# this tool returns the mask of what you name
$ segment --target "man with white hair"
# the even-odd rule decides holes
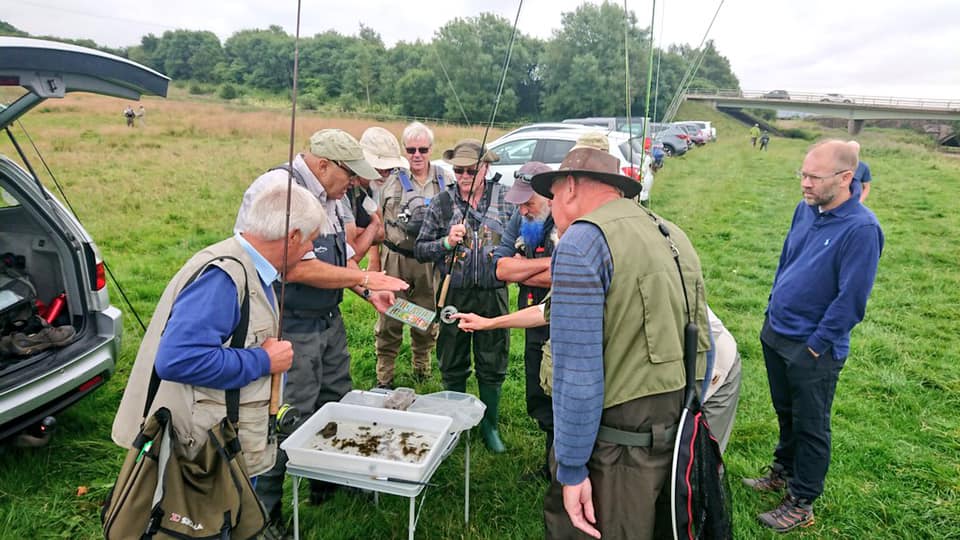
[[[147,390],[154,367],[162,381],[148,414],[163,406],[170,410],[176,435],[188,453],[204,446],[209,428],[226,416],[226,391],[239,388],[240,419],[238,431],[248,474],[255,476],[269,470],[275,461],[276,445],[268,442],[267,426],[271,375],[285,372],[292,366],[293,350],[290,342],[276,339],[279,327],[276,298],[271,287],[281,273],[297,266],[323,228],[327,218],[318,201],[307,190],[293,185],[290,194],[290,229],[285,228],[287,187],[277,185],[254,198],[249,210],[252,226],[195,254],[171,280],[162,295],[142,341],[113,424],[112,439],[119,445],[130,448],[140,429]],[[246,335],[243,348],[224,346],[236,331]],[[239,328],[242,302],[249,298],[249,318],[246,328]]]
[[[409,167],[393,167],[380,192],[379,202],[383,213],[385,228],[385,238],[380,249],[379,268],[410,283],[410,290],[397,295],[419,306],[429,307],[435,304],[436,279],[433,262],[419,262],[414,256],[414,245],[423,223],[423,219],[431,200],[446,188],[444,171],[430,163],[434,137],[433,132],[421,122],[413,122],[403,130],[402,144]],[[403,338],[403,323],[381,314],[376,325],[377,387],[392,388],[394,384],[395,363]],[[431,373],[431,354],[437,341],[438,327],[433,324],[426,332],[411,327],[410,334],[414,382],[418,383],[428,379]]]

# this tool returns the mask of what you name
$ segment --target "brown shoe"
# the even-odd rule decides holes
[[[757,491],[766,492],[779,492],[785,490],[787,483],[787,476],[785,470],[781,465],[776,463],[767,467],[768,471],[766,475],[758,478],[746,478],[742,479],[743,484]]]
[[[804,499],[797,498],[788,493],[782,500],[780,504],[776,509],[761,514],[757,517],[761,524],[778,532],[784,533],[798,527],[808,527],[814,524],[814,515],[811,502]]]

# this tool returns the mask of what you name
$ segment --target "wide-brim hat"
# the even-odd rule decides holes
[[[365,130],[359,141],[366,161],[375,168],[383,170],[399,168],[409,169],[409,161],[401,155],[401,148],[395,136],[386,129],[376,125]]]
[[[621,191],[624,197],[631,198],[635,197],[640,193],[642,186],[637,180],[619,173],[619,159],[608,153],[592,147],[574,147],[566,156],[557,170],[541,173],[533,177],[531,184],[535,192],[552,200],[551,188],[556,179],[568,176],[584,176],[615,187]]]
[[[340,162],[355,174],[367,180],[378,180],[382,177],[365,159],[363,151],[358,141],[344,131],[337,129],[324,129],[314,133],[310,139],[310,152],[317,157],[323,158],[328,160]]]
[[[462,139],[451,149],[445,150],[442,155],[443,161],[457,167],[469,167],[477,165],[481,162],[491,163],[499,160],[499,157],[493,152],[484,148],[479,140],[473,139]]]

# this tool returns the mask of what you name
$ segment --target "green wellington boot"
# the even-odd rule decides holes
[[[501,385],[494,385],[478,384],[480,400],[486,405],[486,410],[483,418],[480,423],[480,431],[485,444],[490,451],[494,453],[503,453],[507,450],[500,438],[498,430],[499,408],[499,404],[501,393]]]
[[[449,383],[451,384],[444,383],[444,389],[448,391],[452,391],[456,392],[465,393],[466,391],[466,380],[455,383]]]

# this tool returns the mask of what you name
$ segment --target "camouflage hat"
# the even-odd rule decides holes
[[[357,175],[368,180],[377,180],[381,178],[374,168],[366,161],[361,146],[351,135],[340,129],[325,129],[315,132],[310,139],[310,151],[314,156],[341,163]]]
[[[480,141],[475,139],[461,139],[454,147],[443,152],[443,160],[448,163],[456,167],[471,167],[477,165],[481,160],[482,153],[482,161],[489,163],[498,161],[499,157],[493,152],[482,148]]]

